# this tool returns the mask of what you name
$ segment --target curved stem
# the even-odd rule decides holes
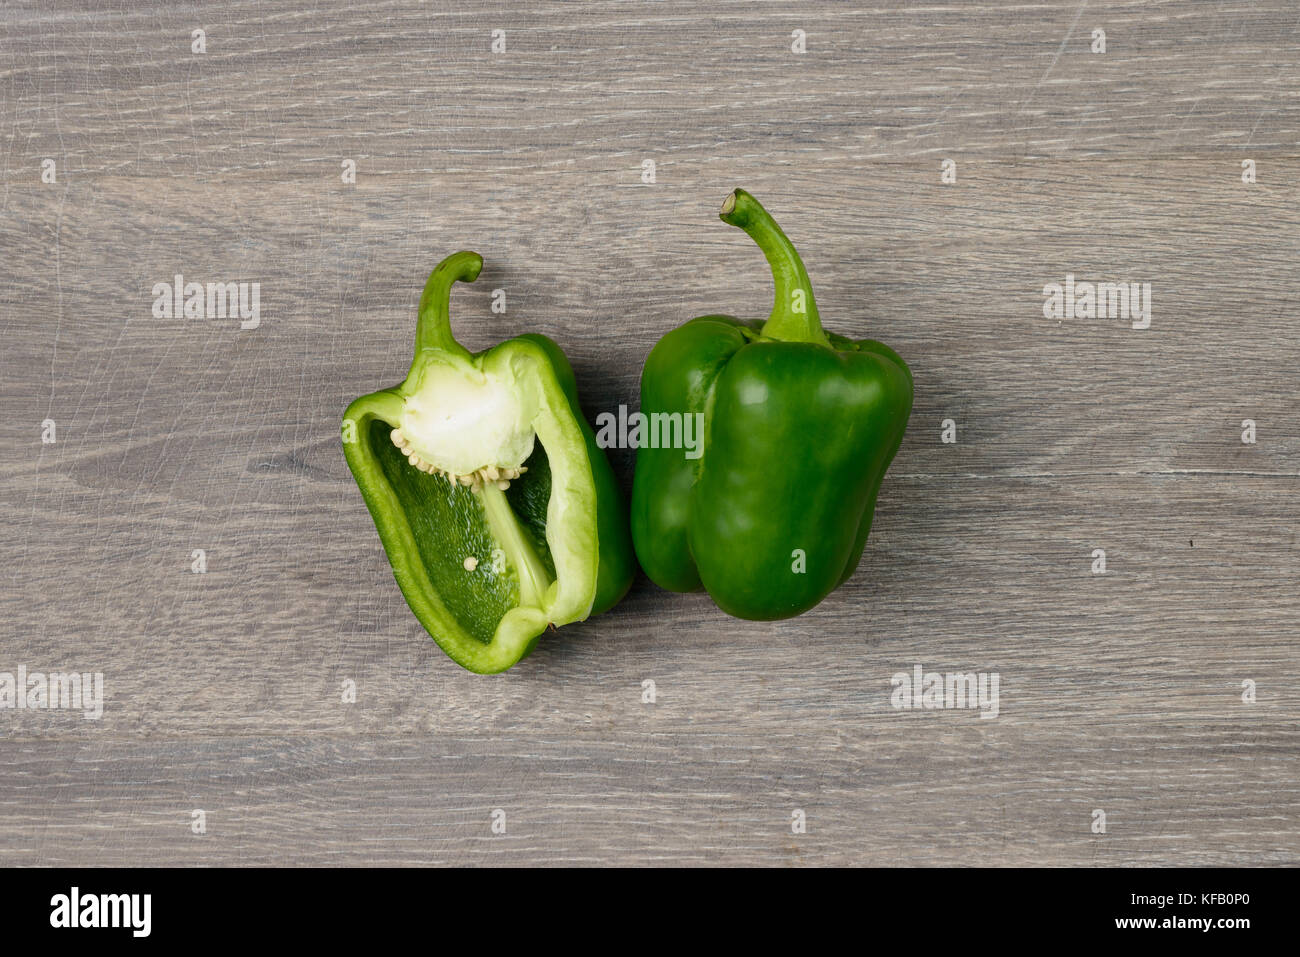
[[[449,304],[451,286],[458,281],[471,282],[476,279],[483,265],[482,257],[477,252],[461,251],[448,256],[435,267],[427,281],[419,302],[416,337],[416,354],[426,350],[439,350],[449,352],[468,359],[471,354],[455,340],[450,327]]]
[[[763,336],[789,341],[801,341],[829,344],[822,328],[810,281],[797,251],[772,217],[756,199],[742,189],[736,189],[725,200],[720,213],[722,220],[745,231],[764,253],[773,274],[775,293],[773,310],[760,332]]]

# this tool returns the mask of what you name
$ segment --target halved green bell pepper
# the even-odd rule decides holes
[[[471,672],[492,673],[506,670],[528,654],[546,628],[578,621],[611,608],[629,588],[634,562],[622,496],[607,459],[579,407],[573,371],[560,348],[546,336],[527,334],[472,355],[451,335],[449,294],[454,281],[474,281],[483,265],[479,254],[463,250],[446,258],[430,275],[419,304],[415,357],[402,384],[358,398],[348,406],[343,423],[343,447],[347,461],[372,516],[401,591],[422,625],[451,658]]]
[[[703,451],[693,459],[680,449],[643,446],[638,450],[632,498],[632,530],[637,557],[650,578],[669,591],[692,591],[703,587],[724,611],[741,619],[770,620],[795,616],[816,605],[853,573],[864,551],[880,483],[901,442],[912,406],[913,380],[907,365],[892,349],[874,340],[855,341],[823,331],[808,275],[794,247],[765,209],[748,193],[736,189],[723,204],[721,220],[744,230],[764,252],[775,279],[775,303],[767,321],[713,315],[696,318],[663,337],[650,353],[641,379],[641,411],[646,417],[700,414],[704,423]]]

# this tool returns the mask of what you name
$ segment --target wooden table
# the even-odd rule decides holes
[[[899,5],[705,3],[323,4],[317,13],[278,0],[190,6],[85,2],[9,5],[0,21],[3,296],[0,671],[103,673],[103,717],[62,709],[0,710],[0,864],[1293,864],[1300,862],[1299,425],[1297,307],[1300,36],[1287,1]],[[761,255],[716,209],[737,184],[763,199],[805,255],[828,328],[893,344],[916,373],[916,404],[860,569],[848,584],[804,617],[765,625],[726,618],[705,596],[666,594],[641,577],[618,609],[545,640],[531,659],[495,679],[465,673],[437,650],[404,604],[339,448],[345,403],[406,373],[420,288],[433,263],[457,248],[479,249],[489,265],[452,300],[457,333],[473,349],[531,330],[553,335],[574,360],[588,417],[638,403],[639,368],[655,339],[696,313],[766,314],[772,289]],[[922,670],[1000,676],[999,712],[895,709],[891,677]],[[1150,328],[1119,318],[1046,318],[1044,288],[1067,279],[1151,284]],[[261,322],[153,316],[156,284],[184,281],[259,283]],[[634,453],[610,453],[629,485]]]

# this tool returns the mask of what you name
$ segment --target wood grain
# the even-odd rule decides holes
[[[103,671],[105,714],[0,709],[0,864],[1300,864],[1300,682],[1297,520],[1300,471],[1296,265],[1300,258],[1300,43],[1286,2],[770,6],[711,3],[325,4],[310,12],[290,3],[9,5],[0,19],[0,174],[3,178],[0,388],[0,670]],[[736,184],[760,196],[804,253],[828,328],[893,344],[916,373],[916,404],[859,572],[819,608],[791,622],[729,620],[703,596],[666,594],[642,578],[613,613],[564,630],[506,676],[470,676],[440,654],[404,605],[337,444],[346,402],[405,374],[419,289],[433,263],[458,247],[479,249],[488,267],[452,300],[457,333],[473,349],[530,330],[552,334],[575,362],[588,415],[636,404],[641,361],[659,335],[700,312],[765,313],[771,288],[761,256],[715,212]],[[151,318],[152,287],[179,272],[194,280],[260,282],[262,325]],[[1045,320],[1042,288],[1067,276],[1153,284],[1151,328],[1105,319]],[[894,709],[890,677],[914,667],[1001,675],[1000,715]],[[613,449],[615,467],[630,484],[632,453]],[[491,290],[506,289],[507,313],[489,311]],[[192,549],[207,551],[207,574],[190,572]],[[957,183],[940,183],[941,160],[956,161]],[[189,52],[194,28],[206,30],[207,53]],[[790,832],[794,808],[807,812],[807,834]],[[206,811],[207,833],[191,833],[192,810]]]

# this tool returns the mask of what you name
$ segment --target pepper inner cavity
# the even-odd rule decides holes
[[[457,493],[470,492],[481,507],[489,533],[518,577],[519,605],[543,608],[555,578],[541,544],[534,539],[533,516],[517,514],[506,494],[513,482],[520,483],[537,451],[538,477],[549,488],[548,473],[534,427],[540,401],[527,376],[514,375],[514,368],[488,369],[469,363],[448,360],[423,370],[413,389],[405,395],[400,420],[390,424],[388,438],[410,467],[451,484]],[[494,555],[460,556],[459,567],[471,575],[493,570]],[[527,489],[522,483],[511,496]]]
[[[539,515],[544,516],[549,494],[550,480],[546,457],[539,442],[529,462],[537,468],[527,477],[539,488],[531,489],[521,475],[530,471],[528,465],[509,470],[518,479],[515,490],[506,495],[511,480],[457,476],[432,468],[415,468],[431,477],[427,479],[410,478],[415,482],[448,483],[446,492],[435,499],[449,503],[470,496],[478,503],[492,548],[499,548],[506,566],[514,570],[518,586],[518,606],[544,608],[547,594],[555,579],[544,542],[545,531],[544,518],[539,526]],[[493,578],[501,571],[496,554],[490,550],[457,552],[455,564],[461,574]],[[400,470],[412,467],[408,456],[405,464],[393,454],[391,467]],[[399,430],[389,428],[387,435],[399,453],[406,454],[393,434]],[[374,441],[381,441],[379,434],[375,434]],[[511,495],[518,497],[512,505]]]

